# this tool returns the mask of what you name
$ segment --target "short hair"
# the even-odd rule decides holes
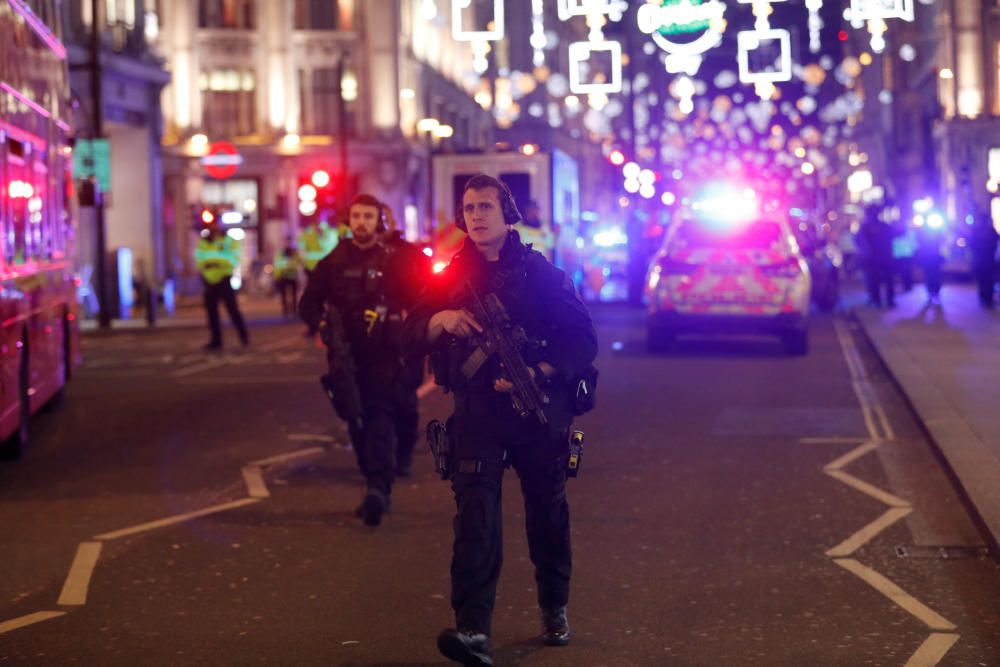
[[[382,202],[372,195],[367,193],[361,193],[354,196],[349,205],[348,210],[356,205],[372,206],[379,210],[379,217],[382,213],[383,206]]]
[[[468,179],[462,193],[462,201],[465,193],[471,190],[482,190],[488,188],[493,188],[497,189],[498,198],[504,220],[507,225],[514,225],[523,218],[517,208],[513,194],[509,186],[501,180],[486,174],[477,174]],[[457,223],[460,229],[466,232],[464,217],[460,200],[457,218]]]

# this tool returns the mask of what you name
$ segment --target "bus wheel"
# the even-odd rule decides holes
[[[29,373],[27,345],[25,343],[20,365],[19,376],[19,424],[17,429],[0,447],[0,458],[7,460],[16,460],[20,458],[27,445],[29,437],[30,407],[28,390],[30,377]]]

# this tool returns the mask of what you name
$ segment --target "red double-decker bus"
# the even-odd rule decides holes
[[[72,188],[69,113],[70,96],[66,49],[62,42],[57,0],[0,0],[0,443],[0,453],[8,458],[19,456],[28,439],[30,417],[61,392],[79,358],[79,333],[76,319],[74,234],[71,205]]]

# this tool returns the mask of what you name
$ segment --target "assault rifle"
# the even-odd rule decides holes
[[[320,383],[338,416],[353,426],[359,428],[363,426],[361,397],[356,378],[356,367],[345,332],[341,314],[335,307],[328,306],[324,315],[324,321],[320,329],[321,339],[327,349],[328,372],[320,377]]]
[[[489,293],[482,299],[470,282],[467,287],[472,296],[471,312],[476,321],[483,327],[483,333],[473,332],[472,337],[478,348],[463,362],[460,370],[467,379],[473,377],[487,360],[497,354],[505,372],[512,384],[511,403],[520,416],[535,415],[541,424],[549,423],[542,407],[549,403],[549,398],[534,381],[520,351],[521,346],[533,344],[521,326],[515,324],[510,318],[503,304],[495,293]]]

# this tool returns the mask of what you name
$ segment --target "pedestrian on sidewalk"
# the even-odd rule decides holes
[[[238,305],[236,293],[232,286],[231,281],[240,259],[240,245],[238,241],[222,231],[215,219],[205,224],[195,251],[196,266],[202,275],[204,287],[204,306],[206,310],[210,332],[210,342],[203,348],[210,351],[222,349],[221,324],[219,314],[219,302],[224,304],[243,346],[249,345],[248,331]]]
[[[276,255],[273,265],[275,286],[280,296],[283,317],[295,316],[298,300],[298,286],[299,274],[302,263],[301,259],[292,239],[288,239],[285,247]]]
[[[521,219],[510,190],[502,181],[480,174],[466,182],[456,226],[468,234],[465,245],[433,281],[408,319],[404,334],[410,353],[431,353],[437,382],[455,393],[455,410],[445,426],[448,444],[442,471],[451,479],[457,510],[453,522],[454,538],[451,568],[451,603],[457,626],[438,635],[438,649],[447,657],[466,665],[492,665],[491,625],[502,561],[501,485],[505,469],[513,465],[521,481],[530,558],[534,566],[544,645],[563,646],[571,640],[567,614],[571,569],[570,524],[566,487],[570,429],[575,411],[572,406],[575,379],[589,370],[598,350],[592,319],[569,279],[540,253],[526,246],[512,226]],[[475,295],[491,304],[500,303],[513,323],[535,342],[521,351],[531,379],[549,399],[541,419],[535,411],[522,416],[512,401],[513,386],[496,354],[485,354],[476,333],[484,328],[471,313],[477,303]]]
[[[917,236],[917,249],[916,254],[927,293],[928,303],[936,304],[940,302],[940,292],[943,282],[942,275],[943,255],[942,257],[943,226],[937,226],[928,222],[919,229]]]
[[[889,222],[885,222],[881,219],[879,206],[869,205],[864,209],[864,219],[858,233],[858,243],[870,304],[875,307],[894,307],[893,254],[893,240],[895,233]]]
[[[977,283],[980,306],[991,310],[994,306],[994,295],[996,279],[996,255],[999,236],[989,213],[981,210],[976,217],[970,240],[973,272]]]
[[[369,526],[378,526],[390,504],[391,491],[397,472],[397,420],[399,413],[415,409],[415,386],[404,386],[401,340],[403,320],[426,281],[416,282],[408,254],[394,252],[378,238],[384,229],[384,206],[371,194],[360,194],[351,201],[348,213],[351,236],[318,262],[311,274],[299,305],[299,313],[309,327],[318,331],[328,349],[328,372],[322,381],[339,416],[346,420],[360,471],[365,478],[365,496],[355,513]]]

